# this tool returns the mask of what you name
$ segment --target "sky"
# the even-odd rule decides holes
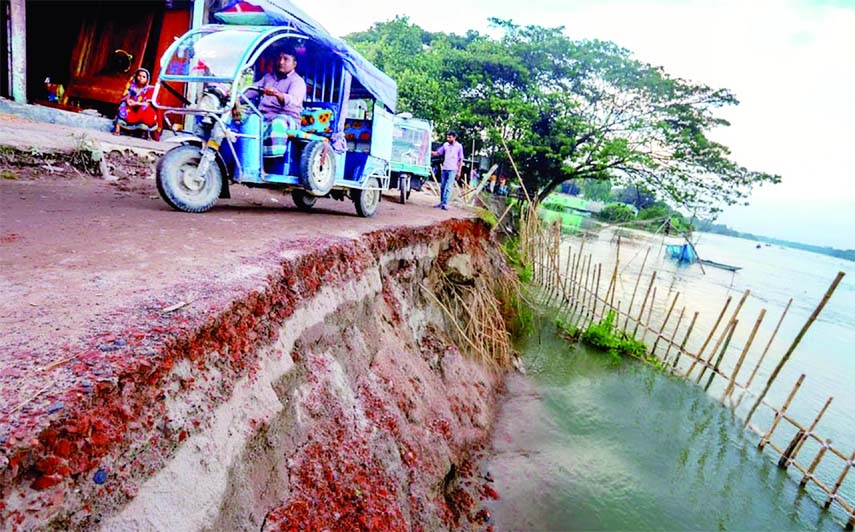
[[[855,0],[525,0],[462,0],[455,2],[411,2],[383,0],[327,0],[323,2],[293,1],[335,35],[342,36],[401,15],[428,31],[464,34],[469,28],[484,33],[491,32],[487,18],[511,19],[519,25],[563,26],[569,38],[610,40],[632,51],[637,59],[664,67],[671,75],[733,91],[741,103],[720,113],[732,126],[712,131],[711,137],[731,148],[733,160],[746,168],[782,175],[783,183],[754,189],[749,206],[727,207],[718,220],[734,229],[765,236],[844,249],[855,249]]]

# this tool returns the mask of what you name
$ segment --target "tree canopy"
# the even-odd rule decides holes
[[[739,104],[735,96],[729,91],[670,76],[663,68],[636,60],[629,51],[605,40],[571,40],[561,27],[519,26],[508,20],[490,19],[498,38],[472,31],[463,36],[428,32],[398,17],[346,38],[352,45],[399,83],[399,109],[432,121],[439,132],[456,129],[465,147],[475,140],[480,150],[496,161],[516,164],[527,189],[542,199],[567,179],[609,181],[617,185],[629,185],[705,216],[718,211],[722,206],[744,201],[754,186],[781,181],[779,176],[747,169],[731,159],[729,149],[708,137],[712,129],[730,125],[716,113],[722,108]]]

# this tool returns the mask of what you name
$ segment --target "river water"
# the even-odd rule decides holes
[[[772,450],[757,451],[758,436],[741,425],[752,399],[748,398],[735,410],[720,402],[725,382],[718,378],[708,392],[682,378],[631,362],[613,367],[604,356],[567,344],[545,326],[521,345],[529,376],[514,378],[496,432],[492,457],[483,464],[492,474],[501,499],[492,505],[497,530],[660,529],[792,530],[817,529],[839,530],[846,517],[836,504],[830,513],[820,510],[824,496],[815,485],[805,492],[798,489],[799,472],[780,470]],[[744,383],[765,347],[790,297],[794,300],[750,388],[759,392],[838,272],[848,273],[779,376],[766,398],[771,404],[781,406],[801,373],[808,375],[787,412],[802,424],[809,426],[830,395],[835,399],[814,431],[848,456],[855,447],[855,274],[852,262],[775,246],[756,247],[755,242],[716,235],[701,235],[696,245],[700,257],[741,267],[736,273],[713,268],[681,267],[665,257],[663,245],[669,242],[661,236],[635,233],[621,241],[617,300],[629,303],[645,253],[650,250],[632,313],[637,314],[652,271],[657,270],[657,294],[650,322],[660,326],[677,291],[681,294],[666,333],[673,329],[679,308],[688,307],[676,338],[681,339],[693,312],[699,312],[696,330],[688,343],[689,351],[698,352],[728,296],[733,296],[727,319],[745,290],[751,290],[722,367],[730,375],[761,309],[767,312],[737,380]],[[585,250],[610,273],[614,263],[616,240],[606,232],[585,241]],[[833,486],[845,463],[827,453],[816,474],[826,485]],[[785,448],[797,429],[782,421],[771,440]],[[768,429],[773,419],[770,409],[761,407],[751,421],[761,430]],[[799,454],[798,463],[808,466],[820,447],[810,439]],[[855,502],[855,470],[840,489],[845,500]],[[576,236],[565,240],[565,249],[577,253],[582,242]]]

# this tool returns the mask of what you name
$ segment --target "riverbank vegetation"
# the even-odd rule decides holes
[[[560,329],[568,339],[577,340],[586,345],[604,353],[611,358],[613,363],[620,363],[625,357],[631,357],[653,366],[660,367],[662,363],[656,357],[649,353],[645,344],[637,340],[616,326],[616,313],[610,310],[600,322],[594,322],[584,329],[577,329],[572,324],[558,323]]]
[[[820,246],[756,235],[745,232],[736,231],[725,225],[711,222],[701,222],[697,224],[699,230],[705,232],[719,234],[756,241],[772,245],[778,245],[839,258],[846,260],[855,261],[855,249],[844,250],[826,246]]]

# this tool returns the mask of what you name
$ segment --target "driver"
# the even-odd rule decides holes
[[[267,122],[278,118],[285,120],[287,128],[299,129],[301,124],[300,116],[307,90],[305,80],[295,71],[297,64],[296,57],[292,51],[286,50],[279,53],[277,58],[275,71],[264,75],[260,80],[246,90],[262,94],[258,107]]]

